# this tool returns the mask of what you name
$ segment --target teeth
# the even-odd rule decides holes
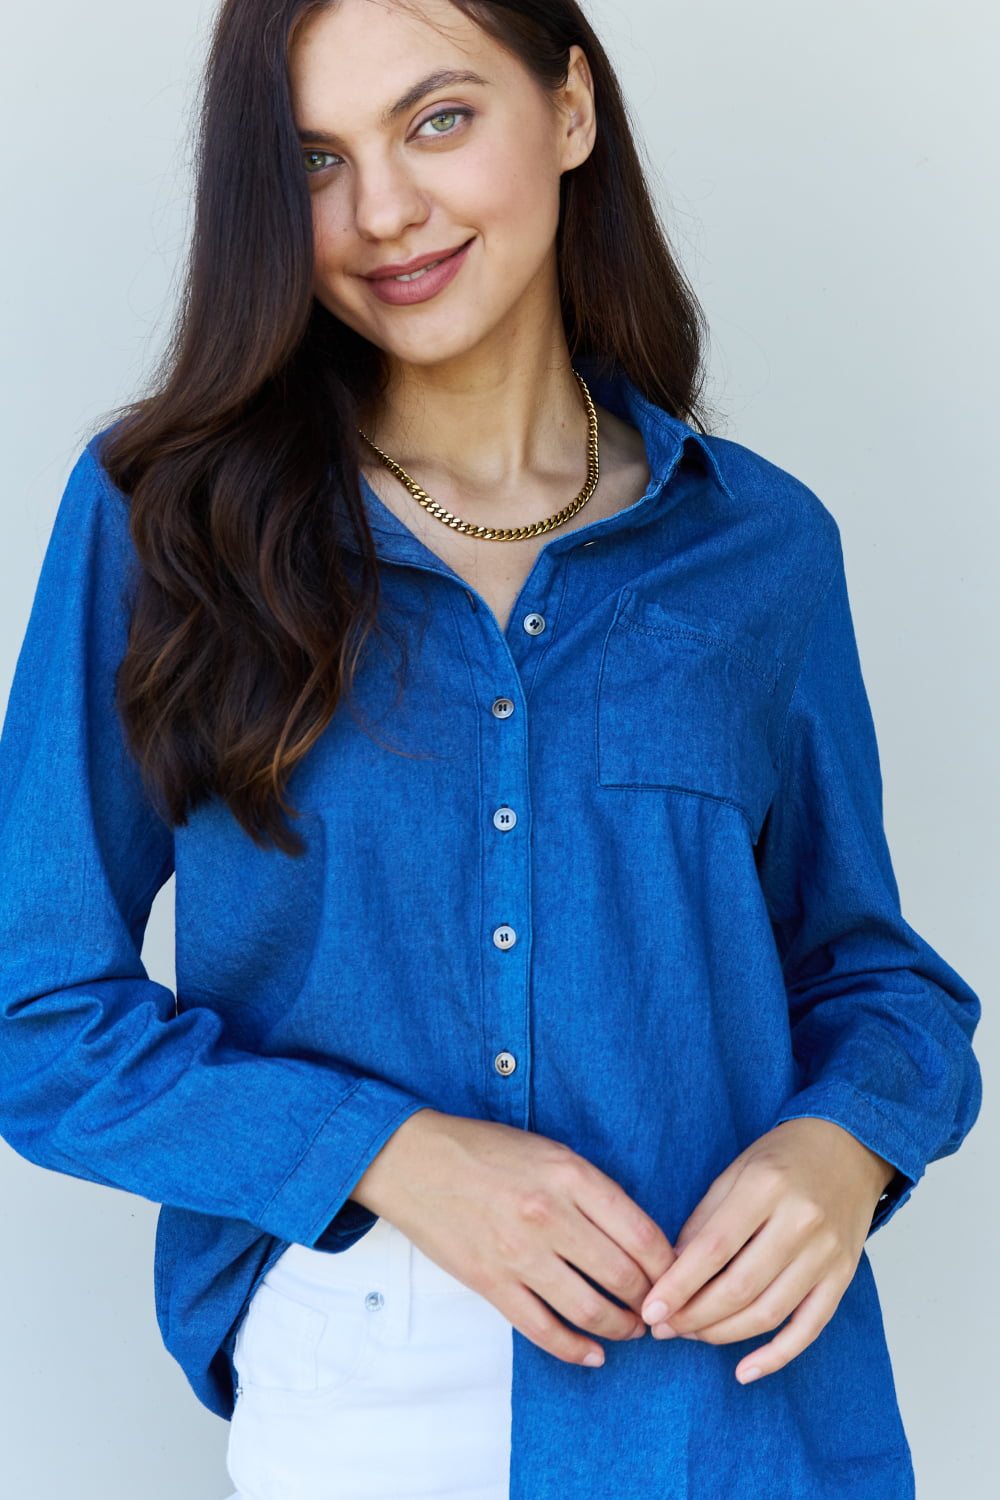
[[[396,276],[392,279],[402,282],[408,282],[416,280],[423,276],[442,261],[438,260],[419,270],[413,273]]]

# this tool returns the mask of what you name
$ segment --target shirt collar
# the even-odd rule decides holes
[[[582,356],[574,360],[574,365],[584,377],[596,403],[635,426],[643,436],[651,474],[651,487],[665,482],[671,475],[681,452],[689,448],[695,448],[712,477],[729,497],[733,498],[713,451],[702,435],[687,423],[649,401],[618,365],[612,367],[592,356]]]
[[[641,525],[658,517],[671,503],[665,489],[682,456],[695,456],[711,478],[732,498],[711,447],[692,427],[646,399],[621,368],[585,355],[574,359],[574,365],[586,381],[595,403],[633,425],[643,436],[651,478],[643,497],[625,510],[560,536],[557,532],[546,546],[561,551],[626,525]],[[377,552],[392,560],[426,565],[432,558],[439,568],[442,563],[380,499],[362,477],[362,498],[370,527],[377,536]],[[342,528],[342,540],[357,550],[349,528]]]

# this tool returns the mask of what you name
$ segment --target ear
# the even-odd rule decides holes
[[[571,170],[584,162],[592,152],[596,136],[596,115],[593,79],[585,54],[579,45],[574,44],[570,50],[566,81],[559,92],[558,102],[563,115],[565,132],[561,144],[561,172]]]

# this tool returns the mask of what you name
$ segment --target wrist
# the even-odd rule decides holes
[[[392,1204],[398,1195],[400,1183],[405,1183],[410,1175],[403,1157],[413,1143],[413,1137],[424,1129],[428,1122],[428,1117],[440,1113],[428,1107],[424,1107],[410,1114],[387,1140],[372,1159],[350,1193],[350,1198],[380,1217],[392,1218]]]
[[[829,1139],[829,1149],[841,1151],[845,1148],[853,1154],[870,1179],[873,1198],[877,1204],[897,1175],[896,1167],[868,1146],[844,1126],[819,1116],[794,1116],[776,1129],[782,1130],[786,1125],[804,1133],[807,1139],[811,1136]]]
[[[851,1138],[855,1140],[868,1162],[875,1187],[876,1197],[879,1201],[897,1175],[895,1166],[855,1137]]]
[[[871,1195],[873,1216],[878,1210],[880,1204],[890,1185],[895,1179],[897,1174],[895,1166],[856,1138],[852,1137],[863,1154],[870,1171],[872,1183]]]
[[[879,1188],[878,1186],[879,1200],[886,1194],[899,1175],[897,1169],[883,1158],[876,1158],[882,1169],[878,1175]]]

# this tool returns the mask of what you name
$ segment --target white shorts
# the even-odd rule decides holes
[[[493,1305],[431,1261],[397,1228],[380,1217],[366,1234],[344,1252],[325,1253],[292,1244],[260,1283],[237,1335],[234,1358],[239,1385],[226,1463],[237,1492],[230,1500],[486,1500],[508,1500],[511,1414],[512,1326]]]

